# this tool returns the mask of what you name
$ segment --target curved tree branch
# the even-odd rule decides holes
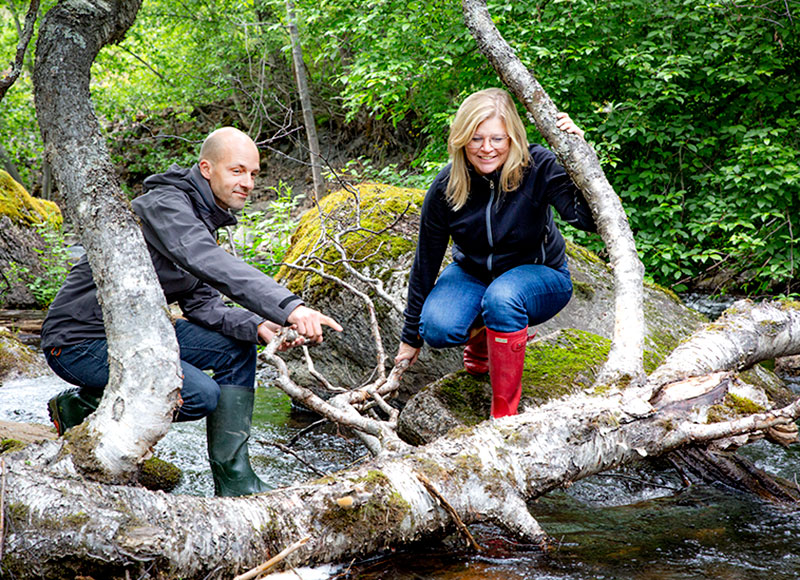
[[[463,0],[462,5],[465,22],[475,38],[479,48],[492,64],[502,80],[525,106],[542,134],[554,151],[572,179],[582,190],[592,210],[600,234],[608,249],[615,282],[615,329],[610,353],[606,364],[599,374],[597,383],[640,384],[644,381],[643,358],[644,333],[643,294],[642,286],[644,269],[636,251],[633,236],[619,198],[605,177],[595,152],[582,138],[564,133],[556,128],[555,122],[558,109],[532,74],[522,63],[493,24],[484,0]]]
[[[0,100],[1,102],[8,90],[16,81],[21,73],[23,67],[25,54],[29,43],[33,35],[35,22],[38,15],[38,11],[40,0],[32,0],[25,18],[25,25],[19,33],[18,45],[12,67],[9,73],[0,78]]]

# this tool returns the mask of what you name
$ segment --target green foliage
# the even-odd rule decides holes
[[[229,240],[225,230],[220,231],[220,239],[233,244],[236,255],[268,275],[273,276],[277,273],[284,256],[289,248],[291,235],[297,225],[297,221],[292,217],[292,213],[304,196],[293,196],[290,188],[281,182],[278,187],[271,188],[278,197],[269,203],[266,210],[251,210],[247,203],[239,218],[239,226],[233,240]]]
[[[39,306],[46,309],[52,302],[64,282],[69,271],[71,254],[67,237],[62,228],[46,222],[36,225],[37,231],[45,243],[43,249],[33,249],[38,255],[39,273],[36,273],[26,266],[11,262],[4,274],[10,283],[23,282],[30,291]]]
[[[800,230],[798,151],[800,147],[800,82],[796,5],[790,3],[617,0],[599,3],[594,0],[488,0],[488,7],[499,30],[558,105],[586,128],[610,180],[623,202],[649,277],[677,291],[713,275],[722,287],[754,293],[797,291],[796,247]],[[334,133],[352,121],[374,151],[346,167],[345,175],[422,188],[445,161],[448,124],[463,97],[475,90],[502,84],[464,26],[459,3],[442,0],[296,0],[296,13],[318,121]],[[218,2],[156,0],[143,4],[136,22],[121,44],[103,49],[93,68],[92,94],[100,117],[140,129],[144,117],[160,110],[183,122],[173,141],[154,141],[148,133],[133,140],[136,159],[117,157],[133,180],[162,169],[171,162],[186,163],[205,127],[234,122],[265,139],[286,122],[288,106],[297,109],[283,0],[222,0]],[[29,183],[42,151],[25,74],[0,105],[0,139]],[[415,143],[414,174],[398,166],[377,167],[387,140],[374,139],[369,129],[377,119],[395,130],[394,138]],[[17,34],[7,19],[0,18],[0,55],[10,59]],[[598,240],[565,227],[564,232],[598,252]],[[531,126],[530,139],[541,140]]]
[[[426,189],[440,169],[439,165],[434,163],[427,163],[424,171],[402,170],[396,162],[379,167],[370,159],[362,156],[357,159],[348,161],[342,169],[335,172],[329,171],[324,173],[324,177],[329,182],[345,182],[358,183],[367,181],[402,187]]]

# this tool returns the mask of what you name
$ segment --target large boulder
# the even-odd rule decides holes
[[[335,233],[347,230],[341,237],[341,244],[354,266],[364,275],[381,280],[384,288],[401,310],[405,305],[408,275],[414,256],[423,191],[369,183],[365,183],[330,194],[302,217],[285,261],[311,266],[306,257],[316,255],[328,265],[323,268],[370,295],[374,301],[389,369],[399,344],[402,315],[339,265],[341,256],[334,243]],[[328,331],[324,344],[311,349],[315,368],[336,385],[356,386],[370,379],[376,367],[376,352],[364,303],[355,294],[309,270],[298,270],[284,267],[277,277],[311,306],[335,317],[346,329],[339,335]],[[573,298],[566,308],[554,318],[536,328],[539,338],[564,328],[594,334],[590,348],[582,342],[571,348],[574,353],[599,352],[614,334],[613,279],[608,266],[594,254],[574,244],[568,244],[568,257],[574,285]],[[683,305],[675,294],[653,285],[645,287],[646,363],[649,370],[706,319]],[[425,346],[417,363],[402,377],[407,396],[461,368],[462,348],[438,350]],[[296,381],[309,386],[316,384],[298,353],[293,353],[291,367]],[[359,218],[362,228],[355,227]],[[324,233],[320,223],[326,223]],[[322,269],[318,262],[313,268]]]
[[[13,180],[7,172],[0,170],[0,273],[0,308],[32,308],[37,306],[37,301],[28,286],[29,283],[46,275],[41,259],[42,253],[47,250],[45,242],[36,227],[44,224],[48,224],[58,229],[62,222],[61,212],[55,203],[30,196],[23,186]]]

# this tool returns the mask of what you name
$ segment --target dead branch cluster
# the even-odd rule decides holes
[[[287,364],[276,354],[283,341],[291,342],[295,337],[292,330],[286,329],[277,335],[263,352],[263,358],[278,371],[280,388],[296,401],[330,420],[353,428],[372,454],[377,455],[385,449],[397,449],[406,445],[397,437],[396,428],[399,411],[388,402],[397,392],[402,375],[408,365],[406,361],[393,367],[387,376],[386,369],[388,360],[372,294],[402,315],[403,305],[386,291],[382,281],[359,270],[357,266],[380,254],[384,247],[380,242],[372,252],[365,253],[365,248],[404,218],[405,210],[383,229],[375,231],[363,226],[361,200],[358,190],[345,184],[345,188],[352,199],[347,212],[340,208],[327,214],[317,202],[319,233],[299,261],[282,264],[293,270],[314,274],[352,294],[362,303],[368,320],[376,358],[373,372],[365,384],[357,385],[344,385],[334,384],[316,370],[309,347],[301,346],[309,372],[332,397],[325,399],[292,380]],[[325,256],[328,248],[334,248],[336,255],[334,259]],[[352,245],[352,239],[359,239],[358,244]]]

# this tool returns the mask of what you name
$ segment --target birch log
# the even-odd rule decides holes
[[[528,513],[525,502],[590,475],[646,457],[659,456],[687,445],[748,433],[791,422],[800,415],[800,402],[725,422],[698,424],[692,401],[710,402],[702,394],[724,391],[725,384],[735,380],[728,371],[690,379],[684,388],[679,382],[668,383],[672,395],[640,414],[637,405],[625,405],[622,396],[574,395],[512,417],[484,423],[418,448],[404,447],[361,467],[313,482],[246,498],[202,498],[164,495],[137,488],[87,482],[59,466],[60,440],[7,455],[7,505],[12,505],[3,565],[18,578],[65,578],[77,572],[102,576],[154,568],[177,577],[202,579],[211,573],[243,573],[307,534],[312,539],[288,559],[289,565],[335,563],[452,530],[453,520],[416,475],[424,476],[466,524],[490,520],[529,542],[543,542],[547,534]],[[774,354],[777,340],[781,354],[800,353],[800,315],[797,306],[744,305],[740,316],[762,322],[750,325],[730,321],[715,324],[713,330],[723,339],[729,332],[753,347],[748,351],[752,361]],[[707,342],[703,330],[681,350],[687,362],[693,357],[692,344]],[[737,356],[723,356],[718,359],[736,367]],[[658,389],[634,389],[643,395]]]

